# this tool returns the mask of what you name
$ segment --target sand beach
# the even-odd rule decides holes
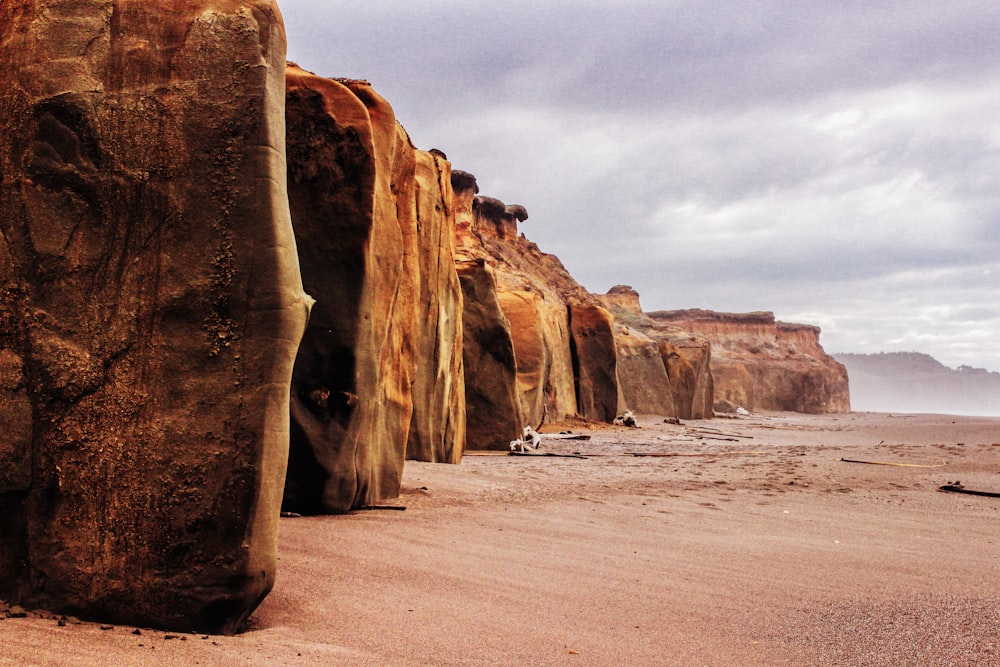
[[[640,415],[640,429],[581,423],[548,424],[542,448],[532,457],[470,451],[460,466],[407,462],[402,496],[377,509],[338,516],[286,518],[281,521],[279,581],[242,633],[235,636],[190,635],[80,621],[34,611],[0,620],[0,662],[4,665],[819,665],[988,665],[1000,663],[1000,498],[940,491],[943,485],[1000,493],[1000,418],[860,413],[817,416],[782,413],[671,424],[656,416]],[[555,439],[559,430],[590,436],[589,440]]]

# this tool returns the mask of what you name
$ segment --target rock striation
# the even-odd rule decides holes
[[[455,464],[460,462],[465,445],[466,427],[465,373],[463,365],[463,294],[455,264],[455,197],[452,189],[450,163],[436,151],[427,152],[416,150],[415,185],[419,291],[416,302],[416,348],[417,370],[412,388],[414,411],[406,446],[407,459],[418,461]]]
[[[683,419],[704,419],[713,417],[714,384],[711,368],[711,345],[705,337],[649,317],[641,309],[638,293],[628,285],[618,285],[598,297],[612,314],[615,322],[615,340],[618,351],[620,373],[625,402],[634,412],[673,416]]]
[[[284,507],[297,512],[342,512],[397,496],[405,458],[457,463],[463,450],[465,412],[461,346],[461,291],[454,265],[454,227],[450,167],[440,156],[415,149],[388,104],[364,81],[326,79],[290,65],[287,72],[288,178],[289,198],[305,288],[317,300],[296,360],[291,389],[291,446]]]
[[[295,351],[307,317],[308,299],[302,289],[285,192],[284,29],[277,8],[270,0],[185,0],[164,5],[135,0],[6,1],[0,4],[0,312],[0,413],[5,433],[0,442],[0,594],[9,600],[85,616],[180,630],[233,633],[269,590],[275,577],[277,524],[288,444],[288,391]]]
[[[815,414],[850,412],[850,400],[847,372],[843,365],[825,353],[819,342],[820,328],[811,325],[776,322],[772,312],[758,312],[735,314],[694,309],[690,310],[652,312],[647,315],[658,322],[673,325],[702,336],[710,341],[712,352],[711,364],[716,400],[724,399],[732,404],[750,410],[790,411]]]

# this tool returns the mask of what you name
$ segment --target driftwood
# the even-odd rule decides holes
[[[872,461],[842,458],[839,461],[852,463],[900,467],[923,468],[934,468],[943,467],[948,464],[943,462],[939,464],[917,464],[894,462]]]
[[[939,487],[940,491],[988,497],[1000,498],[1000,493],[996,492],[980,491],[965,488],[965,487],[959,484],[950,484]]]
[[[690,433],[717,436],[724,436],[729,438],[748,439],[754,439],[754,436],[724,432],[717,429],[703,428],[695,428],[689,427],[685,430]]]
[[[541,428],[544,424],[548,413],[547,406],[543,404],[543,410],[542,415],[540,421],[536,427],[535,427],[534,431],[539,432]]]
[[[638,452],[626,452],[625,455],[637,457],[713,457],[724,456],[747,455],[766,455],[770,452],[754,451],[732,451],[730,452],[652,452],[648,453]]]

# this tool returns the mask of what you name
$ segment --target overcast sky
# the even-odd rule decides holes
[[[475,173],[483,194],[526,206],[531,218],[520,229],[545,251],[556,254],[584,287],[600,293],[619,283],[634,286],[646,311],[695,307],[734,312],[772,310],[778,319],[819,325],[827,352],[922,351],[953,367],[963,363],[1000,372],[1000,5],[994,0],[926,0],[636,1],[279,0],[288,30],[289,58],[319,75],[368,79],[389,102],[418,148],[444,150],[455,168]]]

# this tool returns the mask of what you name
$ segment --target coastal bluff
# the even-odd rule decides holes
[[[711,343],[712,355],[711,368],[714,381],[715,398],[749,410],[787,411],[814,414],[850,412],[850,398],[846,368],[823,350],[819,342],[820,328],[812,325],[777,322],[772,312],[726,313],[697,309],[652,312],[647,315],[658,322],[675,326],[704,337]]]

